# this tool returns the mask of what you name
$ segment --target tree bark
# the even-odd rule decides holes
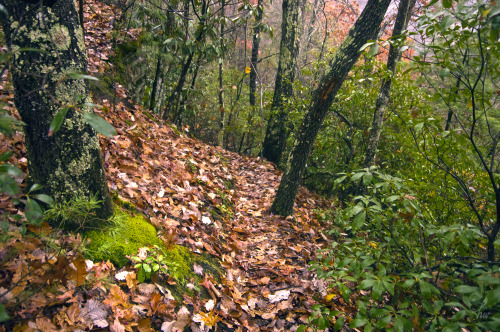
[[[175,89],[170,96],[167,103],[166,109],[163,115],[164,120],[168,118],[168,114],[174,114],[174,120],[179,126],[182,122],[182,115],[179,109],[179,103],[181,94],[187,77],[188,71],[190,67],[196,51],[191,50],[184,61],[178,83]],[[197,44],[201,43],[205,35],[205,28],[206,16],[208,8],[208,4],[207,1],[203,0],[201,6],[201,15],[200,20],[198,24],[198,32],[195,40]],[[187,27],[189,25],[186,23]]]
[[[395,41],[397,45],[391,44],[387,62],[387,70],[391,76],[387,79],[383,79],[379,93],[376,102],[372,124],[369,137],[368,145],[364,162],[364,167],[374,166],[377,149],[379,142],[383,124],[383,120],[390,97],[390,93],[392,81],[392,76],[394,75],[397,64],[401,57],[400,48],[397,41]],[[416,0],[401,0],[398,9],[395,25],[393,31],[392,37],[400,36],[407,26]]]
[[[74,198],[87,199],[94,197],[102,202],[97,212],[98,217],[105,219],[112,215],[112,204],[105,177],[97,134],[84,120],[81,108],[92,113],[90,107],[76,107],[69,110],[60,129],[54,135],[49,134],[49,127],[54,117],[62,107],[91,102],[87,85],[83,79],[75,77],[75,73],[86,74],[87,59],[83,34],[74,0],[60,0],[42,5],[41,3],[33,4],[27,1],[0,0],[0,4],[7,10],[8,16],[0,13],[0,20],[5,34],[6,42],[12,54],[10,67],[15,93],[15,104],[25,125],[25,136],[28,161],[29,182],[43,185],[42,191],[60,201],[69,201]]]
[[[152,89],[149,108],[153,113],[156,111],[157,105],[158,104],[157,99],[160,94],[159,92],[160,92],[162,84],[162,73],[163,73],[161,57],[161,53],[159,53],[158,56],[156,68],[155,72],[155,76]]]
[[[256,21],[253,28],[253,36],[251,58],[251,66],[249,86],[249,99],[252,109],[255,109],[256,103],[256,99],[255,94],[256,90],[257,76],[258,56],[260,44],[260,25],[262,21],[263,13],[263,0],[258,0],[257,6],[257,10]]]
[[[300,35],[300,0],[283,0],[283,6],[282,33],[280,45],[280,54],[278,68],[275,83],[275,87],[271,109],[277,113],[272,114],[269,120],[263,145],[263,156],[268,160],[278,165],[285,147],[287,134],[286,125],[287,115],[283,107],[284,102],[293,96],[293,84],[295,77],[299,49]]]
[[[223,70],[224,50],[223,46],[224,42],[223,43],[224,33],[224,24],[222,20],[225,16],[225,0],[221,0],[221,13],[220,34],[219,38],[220,42],[221,53],[221,57],[219,60],[219,90],[218,94],[220,117],[220,122],[218,136],[218,145],[224,148],[224,135],[226,128],[226,114],[224,105],[224,101]]]
[[[369,0],[357,21],[331,60],[325,74],[321,79],[318,87],[313,94],[311,104],[299,129],[290,155],[286,164],[286,168],[281,180],[275,199],[271,208],[271,212],[279,215],[286,216],[293,214],[293,206],[300,182],[304,172],[307,160],[321,125],[336,95],[352,67],[359,57],[361,48],[373,34],[373,30],[378,30],[391,0]]]

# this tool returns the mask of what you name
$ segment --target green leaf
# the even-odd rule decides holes
[[[400,195],[394,195],[390,196],[385,199],[386,203],[391,203],[395,201],[401,197]]]
[[[443,79],[450,75],[450,70],[448,68],[444,68],[440,70],[439,76]]]
[[[422,294],[424,298],[430,298],[431,294],[431,289],[430,284],[422,280],[419,280],[419,284]]]
[[[361,289],[365,289],[369,288],[373,286],[376,280],[374,279],[365,279],[359,284],[359,288]]]
[[[142,269],[139,269],[137,277],[138,282],[140,283],[144,282],[146,277],[144,269],[140,268]]]
[[[147,273],[151,273],[151,267],[147,264],[143,264],[142,266],[143,270]]]
[[[374,285],[372,289],[372,299],[376,301],[377,300],[379,299],[382,294],[384,290],[383,282],[377,281]]]
[[[22,171],[18,168],[14,166],[7,164],[3,164],[5,165],[0,165],[0,173],[8,174],[9,175],[15,177],[20,176],[22,175]]]
[[[404,331],[404,321],[401,316],[396,316],[394,320],[394,330],[397,331]]]
[[[53,198],[45,194],[36,194],[34,197],[38,200],[43,202],[49,205],[52,205],[54,202]]]
[[[67,76],[74,79],[83,79],[95,81],[99,81],[99,79],[93,76],[79,73],[67,73]]]
[[[415,132],[418,134],[422,129],[424,125],[424,123],[422,122],[418,123],[417,123],[414,128],[415,128]]]
[[[350,323],[349,327],[354,329],[365,325],[369,322],[368,321],[366,318],[362,317],[357,317],[360,315],[357,315],[355,319]]]
[[[33,184],[31,188],[29,189],[28,193],[34,192],[42,188],[43,187],[39,184]]]
[[[339,184],[345,180],[346,178],[346,176],[342,176],[338,178],[334,181],[335,184]]]
[[[452,0],[443,0],[443,7],[446,8],[451,8],[452,4]]]
[[[364,212],[359,213],[354,217],[352,225],[353,230],[357,230],[365,223],[366,217],[366,212],[362,211]]]
[[[10,196],[13,196],[19,193],[19,187],[16,181],[10,176],[6,174],[0,174],[0,185],[1,191],[5,193]]]
[[[378,44],[374,44],[376,45],[372,46],[369,52],[369,56],[372,57],[376,55],[378,53],[379,49],[379,45]]]
[[[476,287],[475,287],[464,285],[462,285],[455,288],[454,291],[461,294],[468,294],[477,292],[480,290]]]
[[[384,286],[385,289],[392,295],[394,295],[394,286],[395,286],[393,282],[392,281],[384,280],[382,282]]]
[[[344,317],[342,316],[337,319],[335,323],[334,328],[336,331],[340,331],[344,326]]]
[[[25,213],[26,218],[31,224],[38,225],[41,223],[43,216],[43,212],[40,206],[35,200],[27,198],[26,202],[26,206]]]
[[[373,180],[373,175],[369,173],[368,173],[363,176],[363,184],[368,185],[370,182],[371,184],[372,178]]]
[[[297,329],[296,331],[298,332],[302,332],[305,331],[306,327],[305,325],[300,325]]]
[[[8,12],[6,8],[1,3],[0,5],[0,12],[1,12],[6,16],[8,16]],[[3,309],[4,310],[6,309],[2,306],[4,305],[0,305],[0,314],[2,311],[2,307]],[[1,319],[0,322],[2,322]]]
[[[65,107],[58,111],[58,112],[54,117],[49,127],[49,131],[48,136],[51,136],[57,132],[60,128],[63,122],[70,107]]]
[[[326,319],[322,316],[318,318],[318,325],[317,325],[320,330],[324,330],[326,327],[327,323]]]
[[[0,304],[0,323],[2,323],[8,321],[10,318],[5,308],[4,304]]]
[[[440,30],[443,32],[449,28],[453,22],[453,19],[451,15],[447,15],[441,20],[440,25]]]
[[[86,121],[90,125],[99,133],[105,136],[111,137],[112,136],[116,135],[117,133],[114,127],[109,123],[105,120],[99,116],[95,114],[87,112],[83,112],[83,116]]]
[[[0,153],[0,162],[6,161],[7,160],[12,156],[13,152],[11,151],[8,152]]]
[[[374,45],[375,43],[375,41],[370,41],[368,42],[361,47],[359,51],[361,52],[368,47]]]

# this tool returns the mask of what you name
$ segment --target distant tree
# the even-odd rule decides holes
[[[286,139],[286,112],[283,105],[293,94],[293,82],[294,82],[298,57],[301,27],[299,23],[301,22],[300,0],[283,0],[282,8],[283,10],[282,18],[280,50],[278,69],[276,76],[274,93],[271,108],[273,112],[269,120],[266,131],[265,139],[263,143],[263,157],[272,162],[278,164],[285,147]]]
[[[393,42],[390,47],[387,63],[387,71],[390,76],[384,79],[383,79],[376,102],[374,114],[366,153],[364,162],[364,166],[368,167],[373,165],[375,161],[377,146],[378,146],[386,108],[389,102],[392,78],[395,72],[398,63],[401,57],[400,39],[403,32],[407,27],[416,0],[401,0],[399,5],[396,19],[392,35],[392,40]]]
[[[255,91],[256,93],[257,74],[258,58],[261,36],[260,37],[261,29],[261,25],[263,14],[263,0],[258,0],[257,7],[257,13],[255,19],[256,20],[253,29],[252,49],[251,54],[251,67],[249,85],[249,101],[252,108],[255,108],[256,102]]]
[[[271,208],[271,212],[284,216],[293,215],[293,206],[300,182],[304,173],[307,160],[321,125],[336,95],[352,67],[359,57],[361,47],[368,42],[374,31],[378,30],[391,0],[369,0],[359,18],[342,43],[325,70],[326,74],[321,78],[318,88],[314,91],[311,104],[298,131],[291,153],[285,166],[285,171],[282,177],[275,199]]]
[[[91,102],[86,82],[82,74],[86,73],[87,59],[83,34],[74,0],[42,1],[24,1],[0,0],[0,20],[11,56],[10,68],[15,92],[15,104],[25,125],[25,134],[28,162],[29,182],[43,185],[42,191],[62,201],[68,201],[74,198],[87,198],[94,197],[102,202],[100,209],[96,212],[99,217],[106,218],[112,214],[112,205],[105,177],[97,134],[87,121],[96,121],[97,116],[93,115],[90,107],[84,104]],[[56,114],[63,120],[60,129],[55,133],[49,130]]]

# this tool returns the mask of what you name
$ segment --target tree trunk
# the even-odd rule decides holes
[[[275,83],[275,88],[271,108],[274,112],[278,112],[272,114],[269,120],[263,145],[263,157],[270,161],[278,164],[285,147],[287,134],[286,125],[286,120],[287,116],[282,104],[293,96],[293,84],[295,77],[298,56],[300,37],[300,0],[283,0],[283,5],[282,34],[280,46],[280,54],[278,68]]]
[[[257,73],[258,57],[260,42],[260,25],[262,21],[263,13],[263,7],[262,0],[258,0],[257,6],[257,10],[256,21],[253,30],[253,36],[251,58],[251,66],[249,88],[249,99],[252,109],[255,109],[256,102],[255,91],[256,93]]]
[[[221,57],[219,60],[219,90],[218,94],[220,117],[220,122],[218,136],[218,146],[225,148],[224,147],[224,133],[226,129],[226,114],[224,106],[224,101],[223,70],[224,50],[223,46],[224,30],[224,23],[221,19],[220,32],[220,36],[219,36],[221,52]],[[224,18],[225,16],[225,0],[221,0],[221,17]]]
[[[392,77],[394,75],[397,64],[399,61],[401,56],[400,47],[391,43],[387,63],[387,70],[390,74],[391,77],[387,79],[383,79],[376,103],[372,125],[370,132],[368,144],[364,162],[364,167],[371,167],[375,162],[376,153],[379,142],[380,136],[382,130],[383,120],[390,96]],[[393,37],[400,36],[406,28],[412,12],[415,2],[415,0],[401,0],[399,6],[396,20],[392,35]]]
[[[149,109],[154,113],[156,110],[157,103],[157,99],[160,94],[161,87],[162,83],[162,74],[163,72],[161,60],[161,55],[159,52],[158,56],[154,80],[151,95]]]
[[[369,40],[369,36],[373,36],[373,31],[378,29],[390,4],[390,0],[369,0],[363,11],[353,27],[331,60],[325,74],[321,79],[318,87],[313,94],[311,105],[299,129],[275,198],[270,212],[284,216],[292,215],[294,202],[307,160],[321,125],[336,95],[352,67],[359,57],[361,47]]]
[[[175,89],[170,96],[167,103],[166,109],[163,115],[163,119],[167,119],[169,113],[174,115],[174,121],[179,126],[182,122],[182,115],[179,106],[180,97],[187,77],[188,71],[191,65],[194,56],[197,51],[190,51],[185,60],[183,64],[181,72],[178,83]],[[204,27],[206,19],[205,15],[206,15],[208,7],[208,3],[204,0],[201,5],[201,18],[198,24],[198,31],[196,39],[196,43],[201,43],[204,37],[206,28]]]
[[[13,83],[15,90],[15,104],[25,125],[25,136],[28,159],[29,182],[43,185],[42,191],[60,201],[69,201],[74,198],[87,199],[94,197],[102,202],[97,212],[98,217],[105,219],[112,215],[112,205],[105,177],[97,134],[85,121],[80,108],[70,109],[60,129],[53,135],[49,134],[49,126],[54,117],[62,107],[91,102],[86,81],[74,77],[75,73],[86,74],[87,59],[83,35],[74,0],[62,0],[50,2],[51,6],[43,6],[25,1],[0,0],[0,4],[7,10],[8,16],[0,14],[0,18],[8,47],[13,53],[11,60],[11,70]],[[92,109],[84,109],[90,113]]]

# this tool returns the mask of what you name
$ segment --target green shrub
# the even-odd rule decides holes
[[[338,331],[347,321],[352,329],[363,327],[365,331],[393,329],[397,331],[406,331],[414,329],[445,330],[454,331],[463,328],[474,330],[497,330],[500,326],[500,293],[499,264],[484,260],[486,239],[477,226],[470,224],[441,225],[429,214],[401,179],[383,174],[372,168],[343,175],[337,182],[351,180],[362,186],[365,194],[354,197],[344,209],[330,214],[333,218],[330,233],[334,240],[330,247],[322,251],[311,265],[319,277],[329,283],[329,294],[339,294],[347,304],[355,306],[358,310],[353,320],[344,312],[333,310],[329,302],[316,305],[309,322],[320,329],[333,325]]]

